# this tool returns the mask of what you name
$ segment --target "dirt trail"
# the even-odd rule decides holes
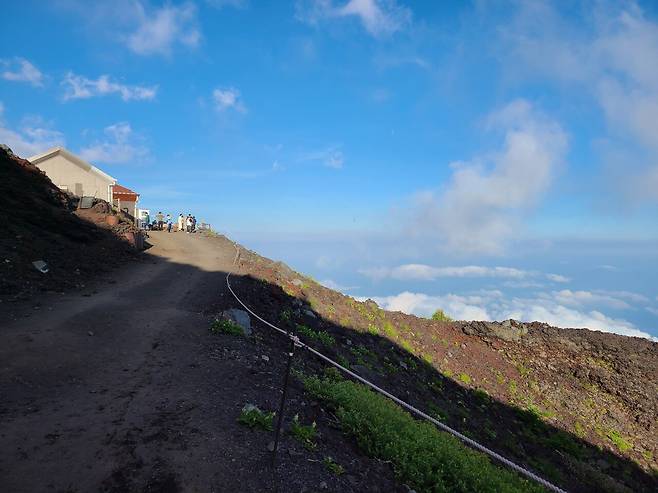
[[[153,248],[145,254],[150,261],[129,266],[115,275],[115,282],[99,288],[94,296],[69,295],[43,299],[37,311],[33,305],[6,309],[16,312],[14,320],[1,320],[0,339],[0,482],[4,491],[87,491],[122,489],[141,482],[150,491],[174,489],[177,482],[186,484],[185,489],[210,490],[213,476],[235,458],[217,457],[231,451],[218,445],[229,439],[215,421],[219,415],[201,417],[212,405],[207,395],[219,391],[198,375],[211,369],[200,368],[201,342],[207,335],[208,317],[201,312],[225,290],[224,273],[231,268],[234,252],[231,244],[194,235],[158,233],[152,235]],[[217,379],[227,386],[235,384],[218,366]],[[195,439],[207,445],[190,448],[189,441]]]

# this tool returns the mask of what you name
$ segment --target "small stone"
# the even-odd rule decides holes
[[[316,314],[311,310],[307,309],[304,312],[306,315],[312,318],[317,318]]]
[[[322,481],[319,485],[319,488],[322,490],[324,490],[328,489],[328,485],[326,481]]]
[[[268,362],[269,362],[270,359],[269,356],[265,355],[262,355],[261,358],[263,361]]]
[[[90,331],[88,331],[88,336],[94,336],[94,332]]]
[[[268,451],[272,452],[274,451],[274,447],[275,445],[274,441],[270,441],[267,446]]]

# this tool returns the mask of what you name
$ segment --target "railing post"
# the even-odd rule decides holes
[[[288,388],[291,369],[291,365],[294,355],[295,348],[298,340],[295,336],[291,341],[291,346],[289,354],[288,352],[288,357],[286,370],[283,387],[283,391],[279,408],[273,451],[272,452],[272,468],[274,468],[276,464],[276,457],[281,430],[283,422],[283,417]]]

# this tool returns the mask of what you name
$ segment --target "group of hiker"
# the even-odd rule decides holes
[[[196,217],[190,214],[185,215],[181,212],[177,218],[176,229],[174,229],[174,222],[171,214],[167,213],[166,215],[159,211],[156,215],[154,220],[150,223],[147,215],[145,223],[148,229],[164,231],[165,230],[170,233],[174,230],[178,231],[190,233],[196,232],[197,228],[197,222]]]

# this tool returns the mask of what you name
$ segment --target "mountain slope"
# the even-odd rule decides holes
[[[649,491],[658,486],[656,477],[658,394],[658,344],[647,340],[580,329],[560,329],[539,323],[438,322],[382,310],[372,301],[360,302],[331,290],[281,264],[242,249],[239,258],[241,271],[259,280],[241,292],[265,318],[294,333],[340,363],[477,440],[573,491]],[[320,372],[320,365],[310,357],[307,363]]]

